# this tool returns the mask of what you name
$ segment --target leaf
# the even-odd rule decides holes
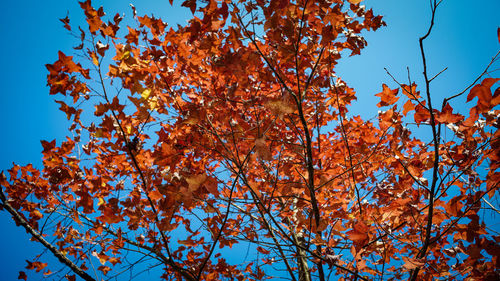
[[[205,174],[199,174],[185,179],[189,186],[189,190],[192,191],[196,191],[202,183],[203,184],[207,179],[207,175]]]
[[[98,53],[101,57],[103,57],[105,53],[105,51],[109,49],[109,44],[104,44],[100,41],[99,40],[96,44],[96,48]]]
[[[137,45],[138,43],[138,38],[139,32],[137,30],[133,29],[130,27],[128,27],[129,34],[124,37],[127,39],[127,43],[133,43]]]
[[[182,7],[186,7],[190,9],[193,15],[195,13],[197,5],[196,4],[196,0],[188,0],[184,1],[181,5]]]
[[[104,265],[98,267],[99,272],[100,271],[103,272],[104,275],[107,275],[110,270],[111,272],[111,268],[107,266],[102,266]]]
[[[257,155],[260,159],[268,161],[272,159],[272,154],[266,142],[266,141],[265,137],[262,137],[255,140],[255,150],[257,154]]]
[[[50,142],[49,142],[42,140],[41,139],[41,144],[43,148],[43,153],[46,153],[51,151],[55,148],[56,142],[56,140],[55,139]]]
[[[406,116],[408,112],[413,111],[411,110],[415,110],[415,106],[411,100],[408,100],[403,106],[403,114]]]
[[[25,272],[23,271],[19,271],[19,274],[17,279],[20,279],[27,280],[27,276]]]
[[[430,114],[427,108],[424,108],[422,105],[418,104],[417,106],[416,104],[415,110],[414,119],[417,124],[417,125],[422,123],[423,122],[428,122],[430,119]]]
[[[191,239],[188,239],[184,240],[178,240],[178,243],[185,246],[189,247],[193,247],[198,245],[199,244],[195,241]]]
[[[66,56],[63,52],[59,51],[58,53],[59,57],[59,60],[66,68],[69,73],[75,72],[79,72],[81,71],[81,67],[75,63],[74,63],[72,59],[74,57],[70,56]]]
[[[105,104],[99,104],[95,106],[96,109],[94,113],[95,116],[101,116],[106,112],[109,110],[109,105]]]
[[[130,3],[129,6],[130,6],[132,10],[133,16],[135,18],[137,17],[137,13],[136,9],[134,5]]]
[[[38,261],[32,262],[31,262],[27,260],[25,261],[29,264],[24,268],[31,270],[35,269],[37,273],[44,269],[47,265],[47,263],[43,263]]]
[[[425,262],[423,262],[419,260],[403,256],[402,258],[405,263],[404,263],[403,267],[407,269],[408,270],[412,270],[418,267],[421,267],[425,265]]]
[[[449,104],[450,103],[447,103],[441,112],[435,115],[436,121],[440,123],[447,124],[457,123],[458,122],[463,120],[464,118],[462,115],[458,114],[453,114],[452,112],[453,110]]]
[[[500,78],[486,78],[480,83],[482,84],[475,85],[470,91],[467,97],[467,102],[471,101],[473,98],[477,97],[478,99],[477,105],[481,111],[486,111],[490,109],[493,96],[490,88],[498,81],[500,80]]]
[[[359,249],[360,246],[362,246],[368,242],[369,238],[369,228],[364,222],[360,221],[354,225],[353,229],[347,232],[346,233],[347,236],[349,240],[353,241],[354,245],[356,245],[356,249]]]
[[[393,104],[398,101],[399,97],[397,97],[399,90],[400,89],[396,89],[392,90],[385,84],[383,84],[383,91],[375,95],[381,98],[381,101],[376,105],[379,107],[388,106]]]
[[[103,253],[97,253],[97,251],[93,251],[92,254],[92,256],[96,257],[103,266],[107,260],[110,258]]]
[[[364,0],[347,0],[351,3],[354,4],[358,4]]]
[[[151,89],[145,89],[142,93],[141,95],[144,100],[148,99],[148,97],[149,97],[151,93]]]
[[[159,191],[155,190],[154,190],[150,192],[149,191],[149,196],[152,200],[156,201],[162,199],[163,197],[163,196]]]
[[[92,59],[92,63],[96,66],[99,66],[99,60],[96,54],[97,53],[91,52],[90,55]]]
[[[71,31],[71,26],[69,25],[70,21],[68,15],[65,16],[67,17],[60,19],[59,20],[64,24],[64,28],[68,30],[69,31]]]
[[[265,255],[271,254],[270,253],[270,251],[263,248],[259,246],[255,249],[257,249],[257,251]]]

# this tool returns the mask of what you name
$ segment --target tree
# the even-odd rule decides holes
[[[493,203],[497,199],[500,161],[499,118],[500,89],[497,79],[489,77],[489,69],[497,60],[499,52],[472,85],[436,104],[431,93],[433,77],[428,73],[424,44],[433,27],[435,14],[440,2],[432,1],[432,16],[427,33],[419,39],[425,84],[419,87],[410,79],[393,89],[383,83],[377,118],[368,121],[349,113],[349,105],[357,96],[335,73],[335,65],[344,55],[357,55],[367,42],[359,35],[365,30],[376,30],[385,23],[356,0],[342,1],[184,1],[194,15],[187,25],[170,28],[159,18],[138,15],[132,6],[136,27],[120,28],[121,15],[107,18],[102,7],[96,10],[88,0],[80,3],[89,26],[76,30],[67,17],[60,21],[80,38],[78,61],[60,51],[57,62],[47,65],[50,93],[65,99],[56,101],[67,115],[72,135],[57,146],[56,141],[43,141],[43,168],[16,165],[0,178],[0,207],[60,261],[65,270],[52,274],[41,260],[29,261],[28,268],[73,280],[78,276],[84,280],[111,279],[136,267],[158,268],[164,280],[261,280],[273,276],[296,280],[425,280],[442,279],[499,280],[499,236],[490,226],[498,210]],[[466,94],[469,113],[460,115],[452,106]],[[248,258],[237,257],[228,250],[245,252]],[[431,138],[413,133],[420,129],[431,133]],[[28,279],[22,271],[19,278]]]

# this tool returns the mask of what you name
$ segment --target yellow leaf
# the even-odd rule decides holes
[[[122,55],[121,60],[122,60],[126,59],[130,57],[130,51],[125,51]]]
[[[98,200],[98,204],[96,205],[100,206],[104,204],[105,202],[105,200],[101,197],[99,197]]]
[[[152,110],[156,109],[158,106],[158,99],[155,95],[155,97],[152,97],[149,101],[149,108]]]
[[[358,4],[362,1],[364,0],[348,0],[350,3],[354,4]]]
[[[145,100],[149,97],[151,93],[151,89],[145,89],[142,93],[141,95]]]
[[[34,210],[31,214],[30,213],[31,217],[38,219],[41,219],[43,217],[42,213],[38,210]]]
[[[95,53],[92,52],[91,55],[92,60],[93,64],[97,66],[99,65],[99,61]]]

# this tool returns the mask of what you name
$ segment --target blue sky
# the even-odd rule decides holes
[[[0,140],[0,170],[6,170],[15,162],[22,165],[30,163],[41,165],[41,140],[63,139],[66,134],[66,115],[58,110],[58,106],[48,94],[45,64],[55,62],[58,49],[70,55],[73,46],[79,41],[69,35],[58,19],[65,17],[68,11],[72,24],[82,23],[83,17],[76,0],[53,0],[41,1],[29,0],[24,1],[6,1],[2,4],[3,12],[0,18],[0,32],[2,39],[0,50],[2,66],[0,76],[1,87],[0,98],[0,127],[2,134]],[[393,88],[397,87],[384,70],[386,66],[396,78],[406,81],[406,67],[410,68],[413,80],[420,82],[422,70],[418,45],[418,37],[425,33],[430,15],[428,1],[416,0],[366,0],[363,4],[374,8],[375,12],[384,15],[388,26],[374,33],[367,34],[368,47],[358,56],[344,59],[337,70],[339,76],[358,92],[358,102],[352,107],[352,113],[373,116],[378,110],[375,105],[379,101],[372,95],[381,91],[381,84],[385,83]],[[431,76],[444,68],[449,67],[433,84],[433,93],[439,98],[459,92],[477,77],[500,47],[495,33],[500,23],[500,1],[490,0],[477,1],[457,0],[444,0],[438,11],[435,28],[426,45]],[[29,238],[21,228],[16,227],[5,212],[0,212],[0,271],[2,280],[15,280],[19,271],[26,265],[25,259],[32,259],[40,250],[36,243],[28,242]],[[171,24],[183,23],[190,14],[187,9],[171,8],[166,0],[132,1],[140,14],[153,13]],[[124,13],[128,18],[132,15],[127,1],[109,0],[105,1],[93,1],[95,5],[103,5],[107,14]]]

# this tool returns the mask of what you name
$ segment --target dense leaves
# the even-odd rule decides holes
[[[453,109],[456,96],[447,97],[438,109],[431,102],[428,77],[423,91],[414,84],[399,83],[395,89],[383,83],[377,118],[368,120],[348,112],[350,103],[356,99],[355,91],[335,75],[335,66],[342,56],[359,54],[366,43],[360,33],[377,29],[384,25],[382,18],[356,1],[184,1],[181,5],[190,9],[194,17],[184,26],[170,27],[155,16],[138,16],[133,6],[133,26],[120,27],[121,15],[108,17],[102,8],[95,8],[89,0],[80,3],[88,26],[79,29],[78,57],[59,52],[59,60],[47,65],[50,94],[55,95],[71,123],[71,136],[63,141],[42,141],[43,167],[15,166],[0,178],[2,208],[11,213],[16,221],[53,253],[66,268],[66,279],[102,280],[136,268],[156,268],[164,280],[262,280],[274,276],[297,280],[436,280],[497,280],[499,261],[499,236],[487,226],[496,218],[500,163],[499,116],[500,90],[497,79],[478,77],[479,83],[467,91],[468,114]],[[41,261],[28,261],[27,268],[53,275]],[[61,20],[68,31],[76,30],[67,17]],[[426,135],[412,133],[412,128],[426,130]],[[21,271],[18,278],[26,280],[28,275]]]

